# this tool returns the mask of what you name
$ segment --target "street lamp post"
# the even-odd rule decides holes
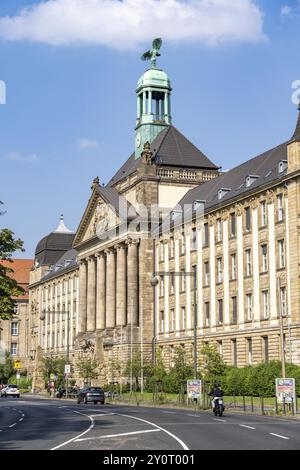
[[[282,306],[281,295],[281,291],[280,278],[278,278],[278,288],[279,308],[279,313],[280,333],[280,345],[281,353],[282,373],[282,378],[286,378],[285,361],[285,357],[284,338],[284,334],[283,317]]]
[[[159,276],[180,276],[184,275],[193,277],[194,281],[194,323],[193,327],[194,341],[193,347],[194,353],[194,379],[197,379],[198,374],[197,369],[197,294],[196,290],[197,286],[197,271],[195,266],[195,270],[190,272],[154,272],[151,280],[151,284],[154,290],[154,299],[153,297],[154,305],[154,327],[152,345],[152,357],[153,363],[155,366],[156,352],[156,307],[155,309],[156,302],[155,293],[155,289],[159,283]]]
[[[66,315],[67,323],[67,334],[66,353],[66,358],[68,366],[69,364],[69,320],[70,322],[69,315],[69,310],[42,310],[41,314],[40,315],[40,320],[45,320],[46,314],[51,314]],[[66,375],[65,383],[66,381],[66,399],[68,396],[68,374],[64,374]]]

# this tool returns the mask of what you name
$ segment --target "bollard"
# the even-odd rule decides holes
[[[278,416],[278,406],[277,397],[275,397],[275,411]]]
[[[254,411],[254,403],[253,396],[251,396],[251,408],[252,414]]]
[[[243,410],[245,413],[246,409],[245,396],[243,394]]]

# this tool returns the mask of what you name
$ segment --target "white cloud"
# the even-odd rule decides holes
[[[284,17],[288,17],[292,15],[293,9],[291,6],[286,5],[281,8],[281,16]]]
[[[16,161],[28,163],[35,163],[39,161],[39,157],[35,154],[32,154],[26,155],[19,152],[11,152],[6,155],[7,160]]]
[[[78,142],[80,150],[81,149],[97,148],[99,146],[99,142],[97,140],[85,138],[81,138]]]
[[[159,36],[168,41],[197,41],[201,43],[213,45],[229,41],[245,42],[258,42],[266,39],[263,30],[263,14],[255,0],[73,0],[46,0],[20,10],[16,16],[8,17],[0,17],[0,38],[13,41],[20,40],[26,40],[54,45],[95,44],[107,46],[120,50],[133,49]]]

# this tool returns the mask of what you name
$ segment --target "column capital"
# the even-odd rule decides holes
[[[125,249],[125,244],[123,243],[121,243],[117,245],[115,249],[117,250],[115,251],[120,251]]]
[[[86,265],[87,261],[87,259],[85,258],[80,258],[82,259],[78,259],[78,262],[80,266],[85,265]]]
[[[125,242],[127,246],[128,245],[138,245],[140,241],[139,239],[128,238]]]
[[[106,255],[113,254],[115,251],[115,247],[110,247],[106,249],[105,248],[104,252]]]
[[[99,251],[101,252],[98,252],[95,254],[95,258],[100,259],[104,258],[105,256],[105,252],[103,251]]]
[[[91,255],[89,256],[88,256],[87,260],[89,263],[93,261],[95,261],[95,255]]]

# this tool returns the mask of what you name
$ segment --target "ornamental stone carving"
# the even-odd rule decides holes
[[[239,203],[238,203],[235,208],[236,216],[241,216],[243,212],[243,205]]]
[[[210,227],[214,226],[216,222],[216,218],[215,215],[210,215],[209,218],[209,222],[208,222]]]
[[[266,200],[268,204],[270,204],[274,203],[274,192],[272,190],[268,190],[266,194]]]
[[[257,198],[251,198],[249,202],[250,202],[250,206],[253,210],[257,209],[258,205],[258,201]]]
[[[228,212],[227,210],[223,210],[221,214],[221,217],[224,222],[228,220],[229,214],[228,216]]]

